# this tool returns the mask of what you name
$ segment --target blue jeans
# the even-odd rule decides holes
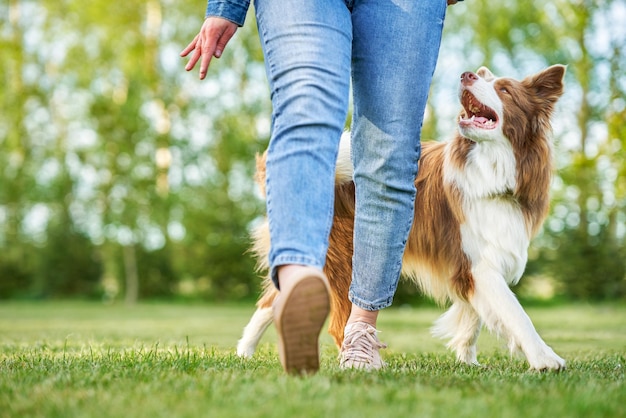
[[[339,141],[346,121],[351,81],[353,94],[352,153],[356,191],[356,211],[354,237],[353,273],[350,298],[353,303],[366,310],[378,310],[390,305],[397,287],[405,244],[412,223],[415,194],[414,180],[417,173],[420,150],[420,132],[429,89],[438,54],[447,0],[255,0],[256,15],[270,88],[273,108],[271,137],[267,158],[267,212],[270,226],[271,244],[269,259],[272,277],[278,287],[276,267],[287,264],[299,264],[323,268],[333,216],[334,173]]]

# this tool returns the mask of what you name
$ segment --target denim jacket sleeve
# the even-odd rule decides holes
[[[208,2],[205,17],[213,16],[225,18],[243,27],[247,11],[249,7],[250,0],[208,0]]]

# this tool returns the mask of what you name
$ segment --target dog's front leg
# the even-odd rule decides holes
[[[470,302],[484,321],[485,325],[493,331],[504,334],[508,338],[510,350],[520,348],[525,355],[532,369],[541,370],[559,370],[565,368],[565,361],[560,357],[541,339],[528,316],[500,273],[489,267],[484,262],[472,269],[475,286],[473,293],[470,297]]]

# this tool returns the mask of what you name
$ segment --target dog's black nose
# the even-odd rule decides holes
[[[472,85],[479,78],[475,73],[471,72],[464,72],[461,76],[461,82],[465,85]]]

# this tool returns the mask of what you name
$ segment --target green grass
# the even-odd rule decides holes
[[[382,339],[391,347],[383,353],[389,367],[380,372],[341,371],[337,365],[337,351],[326,333],[322,338],[322,369],[317,375],[305,378],[285,376],[277,359],[274,328],[270,327],[253,360],[241,360],[233,350],[253,307],[156,304],[144,304],[134,307],[73,302],[0,303],[0,417],[419,417],[626,417],[626,305],[568,305],[548,308],[534,307],[527,310],[544,339],[568,362],[568,368],[562,373],[539,373],[530,371],[522,358],[509,356],[502,342],[484,332],[479,341],[481,368],[458,365],[440,341],[429,336],[428,329],[441,310],[433,308],[385,310],[378,321]]]

